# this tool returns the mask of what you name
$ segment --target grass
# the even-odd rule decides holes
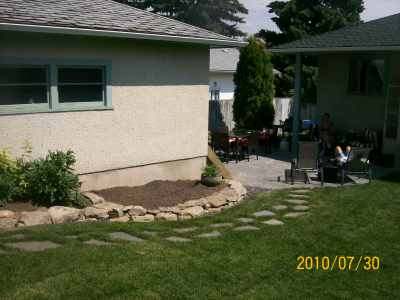
[[[282,202],[290,191],[284,191],[259,195],[235,208],[218,215],[179,223],[129,224],[79,224],[42,226],[11,232],[0,233],[0,247],[11,254],[0,254],[0,299],[221,299],[400,299],[399,259],[400,255],[400,182],[378,181],[370,185],[347,188],[317,190],[311,193],[312,210],[309,216],[294,220],[286,220],[283,227],[271,227],[258,223],[261,230],[254,232],[234,232],[229,229],[219,229],[224,235],[217,239],[195,239],[193,233],[179,234],[171,232],[173,228],[199,226],[199,233],[215,230],[206,227],[213,222],[233,222],[236,218],[250,216],[254,212]],[[296,271],[297,259],[300,255],[310,256],[361,255],[379,256],[381,261],[380,270],[374,272],[360,271]],[[1,245],[12,240],[11,235],[22,232],[27,240],[50,240],[64,245],[60,248],[39,253],[27,253],[8,249]],[[118,243],[112,246],[97,247],[84,245],[80,242],[93,238],[107,240],[107,232],[122,231],[147,239],[145,243],[140,244]],[[192,243],[176,244],[168,242],[162,238],[172,235],[193,238]],[[144,230],[159,231],[159,237],[149,237],[143,234]],[[66,239],[66,235],[78,235],[78,240]]]

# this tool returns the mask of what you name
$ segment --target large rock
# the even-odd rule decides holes
[[[203,206],[207,203],[207,199],[203,198],[201,198],[199,199],[191,200],[187,201],[184,203],[178,204],[178,207],[181,208],[186,208],[196,206]]]
[[[8,229],[13,228],[15,227],[17,223],[17,219],[15,218],[0,218],[0,229]]]
[[[193,206],[195,207],[190,207],[185,209],[182,211],[183,215],[189,215],[193,217],[197,217],[203,215],[205,211],[202,206]]]
[[[154,215],[150,214],[147,214],[143,216],[132,216],[132,221],[137,222],[153,222],[155,219]]]
[[[114,210],[119,210],[123,211],[124,210],[124,206],[122,205],[110,202],[103,202],[101,203],[100,203],[93,205],[93,207],[101,209],[105,209],[108,212],[110,212]]]
[[[21,212],[19,220],[17,226],[30,226],[46,224],[52,224],[51,217],[48,211],[33,211],[31,212]]]
[[[177,221],[178,219],[177,215],[173,213],[168,213],[160,212],[160,213],[156,215],[156,219],[158,220],[169,221]]]
[[[142,216],[146,215],[147,211],[144,207],[140,206],[133,206],[135,207],[131,208],[128,212],[130,216]]]
[[[90,200],[93,205],[105,202],[104,198],[103,198],[100,196],[94,193],[90,192],[87,192],[83,193],[83,195],[84,196]]]
[[[55,224],[70,223],[77,221],[82,217],[82,211],[79,209],[68,207],[58,206],[54,206],[49,208],[48,213],[49,213],[53,223]]]
[[[8,210],[0,210],[0,219],[5,218],[14,218],[14,219],[16,218],[16,214],[12,211]]]
[[[117,218],[110,219],[110,222],[125,223],[130,221],[130,217],[126,215],[127,216],[124,216]]]
[[[240,200],[240,194],[239,196],[237,192],[236,194],[236,191],[230,188],[225,188],[219,193],[224,197],[225,197],[228,202],[236,202]]]
[[[246,196],[247,192],[246,188],[239,182],[234,180],[228,180],[226,181],[230,188],[232,188],[241,198],[245,196]]]
[[[104,220],[109,218],[108,213],[106,209],[102,209],[93,207],[88,207],[84,209],[84,214],[87,219],[91,219],[93,218],[97,219]]]
[[[227,204],[227,201],[225,197],[219,194],[215,194],[209,197],[208,198],[208,202],[211,206],[213,208],[218,208]]]

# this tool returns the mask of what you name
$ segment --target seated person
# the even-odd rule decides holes
[[[349,161],[350,157],[351,147],[349,146],[346,147],[346,152],[343,152],[342,148],[339,146],[338,145],[335,149],[336,159],[339,164],[342,165]]]

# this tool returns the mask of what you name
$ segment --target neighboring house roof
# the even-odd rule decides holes
[[[396,50],[400,50],[400,13],[394,15],[364,23],[347,27],[334,31],[285,44],[272,48],[272,52],[285,53],[317,52],[338,51],[363,51]]]
[[[240,46],[244,43],[219,34],[165,17],[110,0],[61,0],[0,0],[0,30],[13,30],[56,33],[122,37],[129,38],[178,41],[226,46]]]
[[[239,48],[215,48],[210,50],[210,72],[223,73],[232,73],[236,72],[237,65],[239,61],[240,53]],[[273,72],[276,75],[280,76],[281,73],[277,70],[274,69]]]

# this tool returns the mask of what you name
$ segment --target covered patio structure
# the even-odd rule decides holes
[[[312,55],[318,57],[319,69],[319,77],[317,87],[317,108],[319,114],[329,113],[332,121],[337,131],[346,132],[371,131],[376,132],[379,142],[381,163],[387,166],[400,168],[400,134],[399,130],[400,108],[400,13],[399,14],[326,33],[275,47],[270,50],[274,53],[292,55],[296,56],[295,75],[295,91],[293,115],[293,126],[292,149],[293,156],[297,156],[299,136],[300,103],[302,87],[301,71],[302,67],[302,57]]]

